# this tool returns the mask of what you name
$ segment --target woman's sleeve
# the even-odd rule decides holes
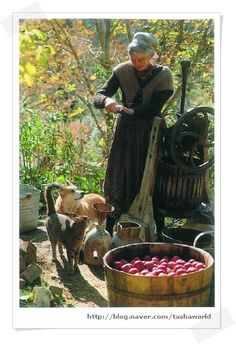
[[[150,103],[148,105],[137,107],[133,107],[134,111],[135,111],[134,116],[139,118],[142,119],[150,119],[154,117],[155,116],[159,116],[161,112],[163,106],[166,102],[172,95],[173,94],[173,90],[161,90],[163,91],[158,91],[153,93]]]
[[[105,101],[107,97],[112,97],[116,92],[120,86],[119,80],[118,79],[114,73],[113,73],[106,83],[102,86],[102,88],[95,93],[94,98],[94,106],[99,109],[103,109],[105,106]]]

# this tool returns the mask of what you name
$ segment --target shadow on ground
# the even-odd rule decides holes
[[[98,291],[95,287],[88,283],[81,274],[79,270],[70,275],[67,272],[68,264],[66,259],[61,257],[63,261],[63,266],[58,262],[56,262],[56,266],[58,275],[60,279],[66,288],[68,288],[74,299],[81,303],[85,303],[85,306],[88,302],[92,302],[101,307],[108,307],[107,301]]]
[[[105,281],[104,269],[103,266],[97,266],[89,265],[88,263],[89,270],[90,268],[91,273],[101,280],[104,281]]]
[[[35,229],[34,230],[22,233],[20,233],[20,239],[24,240],[25,241],[31,241],[32,243],[35,242],[42,242],[48,240],[48,237],[46,232],[43,226],[40,226]]]

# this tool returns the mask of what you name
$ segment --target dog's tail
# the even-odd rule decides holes
[[[54,188],[60,189],[62,186],[62,184],[54,182],[52,183],[47,185],[45,191],[45,197],[47,208],[47,216],[49,216],[56,213],[55,206],[53,198],[51,191]]]

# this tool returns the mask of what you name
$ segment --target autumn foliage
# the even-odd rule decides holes
[[[200,105],[213,106],[214,100],[213,88],[214,76],[214,23],[211,19],[185,20],[169,20],[147,19],[140,20],[112,19],[29,19],[20,21],[19,43],[20,55],[19,74],[20,94],[20,182],[32,184],[41,189],[45,183],[57,180],[63,182],[68,178],[73,181],[86,191],[102,192],[102,185],[106,163],[115,117],[102,110],[95,109],[93,105],[93,96],[96,91],[106,80],[114,66],[118,63],[128,59],[127,50],[127,45],[136,31],[146,31],[155,34],[159,41],[159,62],[170,67],[174,74],[175,94],[165,107],[164,112],[168,117],[168,124],[175,123],[179,106],[181,85],[180,68],[180,59],[187,59],[191,60],[191,69],[189,74],[186,105],[186,109]]]

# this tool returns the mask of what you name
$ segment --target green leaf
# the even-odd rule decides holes
[[[47,39],[47,35],[38,29],[32,29],[32,32],[36,35],[38,39],[45,41]]]
[[[41,55],[37,55],[36,58],[41,66],[45,67],[45,69],[48,65],[48,56],[43,54],[39,54]]]
[[[56,181],[63,184],[66,184],[66,178],[64,176],[60,176],[58,177],[57,177]]]

